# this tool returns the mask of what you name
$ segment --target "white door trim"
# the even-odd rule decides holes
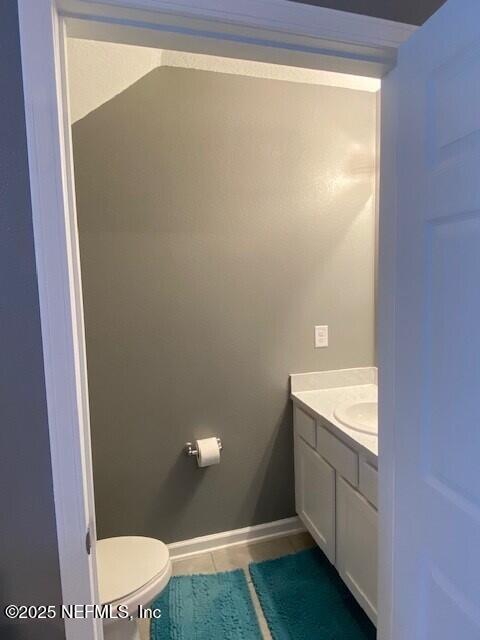
[[[57,0],[68,25],[68,35],[88,39],[147,46],[244,59],[378,77],[383,75],[395,64],[397,47],[408,38],[417,27],[283,0],[102,0]]]
[[[393,627],[394,590],[393,588],[395,532],[394,522],[395,504],[395,433],[394,429],[395,399],[395,328],[397,273],[396,269],[397,257],[397,239],[396,235],[397,217],[396,201],[394,197],[395,191],[397,131],[396,121],[397,115],[396,109],[397,101],[389,91],[391,84],[384,83],[379,101],[380,117],[380,148],[379,173],[382,177],[379,186],[378,222],[377,325],[379,404],[379,421],[381,425],[378,462],[379,518],[378,549],[380,568],[378,579],[378,609],[377,632],[379,640],[390,640],[393,636]]]
[[[94,555],[87,555],[86,546],[87,527],[94,524],[92,517],[93,480],[91,472],[83,317],[72,170],[70,162],[70,128],[65,106],[64,82],[62,76],[64,25],[50,0],[20,0],[18,5],[32,213],[40,309],[53,484],[63,604],[80,604],[98,600]],[[103,637],[100,621],[91,620],[65,621],[68,640],[99,640]]]
[[[252,58],[261,54],[250,38],[256,32],[263,46],[270,37],[268,46],[274,54],[312,49],[312,39],[323,47],[326,37],[337,47],[339,65],[342,60],[342,49],[350,47],[359,57],[366,49],[380,59],[383,54],[387,65],[393,64],[392,52],[412,31],[414,27],[278,0],[114,0],[18,0],[31,197],[40,306],[53,481],[63,602],[81,603],[97,599],[96,571],[85,551],[85,533],[93,492],[91,468],[86,364],[73,177],[71,159],[70,123],[66,107],[66,83],[62,70],[65,11],[69,14],[70,25],[83,25],[91,36],[108,39],[123,38],[127,28],[137,38],[149,36],[166,14],[180,32],[187,23],[192,27],[209,24],[211,43],[227,34],[240,51],[253,51]],[[67,640],[102,640],[101,624],[90,621],[80,625],[74,621],[66,624]],[[380,342],[380,351],[388,352],[389,331]],[[389,272],[380,291],[393,291],[386,279],[391,277]],[[389,496],[385,495],[382,504],[393,498],[388,485]],[[383,554],[387,554],[390,541],[386,541]],[[392,448],[383,453],[392,457],[394,453]],[[335,61],[332,47],[329,59]],[[388,579],[382,583],[388,589]]]
[[[170,16],[178,24],[182,21],[190,20],[193,27],[195,20],[207,21],[210,29],[215,28],[215,23],[248,28],[265,29],[284,34],[330,40],[339,43],[362,45],[369,47],[388,47],[396,49],[416,30],[416,26],[373,17],[283,0],[58,0],[58,5],[64,14],[78,17],[107,19],[114,16],[116,20],[132,23],[136,20],[153,26],[157,21],[165,21],[165,16]]]

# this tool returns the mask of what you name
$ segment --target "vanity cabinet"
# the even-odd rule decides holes
[[[344,581],[369,617],[376,623],[377,611],[377,556],[378,514],[376,509],[377,499],[377,471],[363,456],[338,438],[318,420],[297,405],[294,409],[295,491],[297,513],[312,536],[338,571]]]
[[[305,525],[312,535],[319,546],[331,562],[335,564],[335,470],[310,446],[303,439],[300,435],[295,434],[295,488],[296,510]],[[316,488],[312,492],[312,487]]]

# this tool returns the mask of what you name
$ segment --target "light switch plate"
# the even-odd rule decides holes
[[[315,327],[314,335],[315,337],[315,348],[323,348],[328,347],[328,325],[320,325]]]

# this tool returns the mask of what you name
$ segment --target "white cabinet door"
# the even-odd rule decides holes
[[[319,546],[331,562],[335,563],[335,471],[328,463],[297,434],[295,434],[295,479],[296,509],[299,516]]]
[[[341,576],[369,617],[376,623],[377,613],[377,545],[378,515],[376,510],[365,500],[363,496],[338,475],[337,478],[337,495],[336,500],[337,526],[337,568]]]

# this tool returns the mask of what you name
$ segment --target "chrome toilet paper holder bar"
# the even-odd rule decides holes
[[[193,442],[187,442],[184,447],[186,455],[191,456],[196,456],[198,455],[198,451]],[[218,436],[216,439],[218,444],[219,450],[222,451],[223,447],[222,441]]]

